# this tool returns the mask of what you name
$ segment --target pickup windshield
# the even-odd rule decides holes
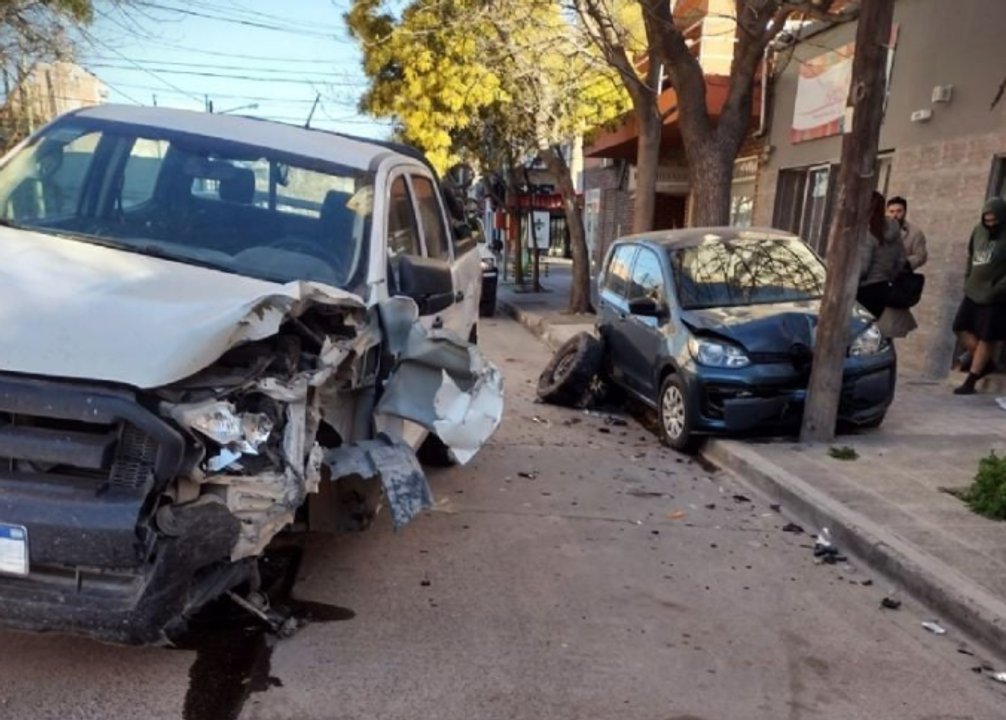
[[[745,237],[741,238],[705,240],[695,246],[671,250],[670,256],[679,301],[683,309],[694,309],[805,301],[820,298],[824,290],[825,268],[818,258],[800,239],[779,237]]]
[[[0,170],[0,221],[29,229],[278,282],[309,280],[351,290],[365,279],[373,193],[373,175],[367,171],[287,156],[279,149],[248,147],[217,139],[125,124],[70,119],[52,126],[7,160]]]

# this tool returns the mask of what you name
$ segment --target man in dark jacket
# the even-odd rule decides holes
[[[963,395],[974,393],[977,381],[996,368],[991,360],[991,349],[995,342],[1006,340],[1006,200],[994,198],[987,202],[983,210],[981,223],[974,228],[969,242],[967,270],[964,289],[965,295],[954,322],[953,330],[959,334],[972,359],[966,381],[953,392]]]

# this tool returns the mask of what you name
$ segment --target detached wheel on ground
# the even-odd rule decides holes
[[[603,346],[597,338],[588,333],[579,333],[561,346],[556,352],[539,377],[537,395],[543,402],[570,407],[577,407],[582,405],[591,388],[591,381],[600,372],[603,356]]]
[[[661,386],[657,410],[660,439],[666,445],[681,452],[692,453],[698,449],[699,439],[692,434],[692,420],[685,388],[677,374],[671,374],[666,377]]]

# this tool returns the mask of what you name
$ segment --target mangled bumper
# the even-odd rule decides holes
[[[498,426],[502,412],[502,378],[473,346],[448,333],[423,329],[413,302],[397,300],[367,314],[355,305],[325,316],[335,331],[309,327],[305,331],[319,346],[314,356],[301,352],[286,372],[275,371],[290,343],[251,347],[241,342],[235,363],[217,364],[180,383],[141,393],[119,387],[0,375],[0,460],[0,522],[25,527],[28,535],[28,575],[0,575],[0,626],[37,631],[66,631],[123,643],[159,643],[196,608],[255,576],[257,557],[324,484],[345,495],[382,497],[397,529],[432,503],[432,493],[414,452],[427,433],[436,434],[459,463],[467,462]],[[341,527],[359,529],[370,524],[378,504],[363,501]],[[300,315],[301,326],[320,321]]]
[[[753,373],[750,377],[705,373],[692,375],[690,397],[693,404],[693,417],[697,418],[696,431],[710,433],[740,433],[771,430],[787,430],[797,426],[801,421],[807,396],[807,376],[784,370],[769,378]],[[854,424],[865,424],[882,417],[893,400],[896,381],[896,363],[892,356],[864,362],[860,361],[846,363],[838,413],[838,421]]]

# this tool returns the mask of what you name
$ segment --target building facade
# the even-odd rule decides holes
[[[15,141],[29,134],[42,125],[58,116],[75,109],[96,105],[106,101],[108,90],[97,76],[75,63],[58,61],[36,63],[20,77],[5,76],[4,136]]]
[[[584,184],[585,221],[593,263],[598,264],[614,238],[631,232],[635,194],[635,166],[638,144],[638,132],[634,116],[630,112],[615,129],[597,133],[585,147]],[[726,100],[736,24],[734,0],[678,0],[674,5],[674,18],[705,75],[708,107],[714,121]],[[671,229],[689,226],[691,213],[691,196],[688,166],[678,125],[677,94],[666,78],[661,88],[659,107],[665,115],[657,174],[655,207],[652,225],[654,229]],[[731,207],[731,221],[739,225],[749,225],[753,219],[759,162],[766,118],[761,101],[761,86],[756,91],[751,130],[736,162]]]
[[[957,342],[950,328],[962,291],[968,239],[987,197],[1006,193],[1006,101],[993,110],[989,108],[1006,74],[1006,47],[998,39],[1006,22],[1006,3],[1001,0],[898,0],[895,5],[894,30],[889,51],[886,109],[880,137],[880,157],[876,173],[878,191],[907,198],[909,220],[922,228],[928,238],[929,261],[922,269],[927,283],[921,303],[914,309],[919,329],[898,343],[901,364],[936,378],[948,374]],[[857,26],[849,23],[806,36],[775,52],[776,75],[769,98],[771,118],[754,204],[754,223],[794,231],[824,255],[827,251],[827,236],[837,197],[836,184],[843,134],[850,124],[844,114]]]

